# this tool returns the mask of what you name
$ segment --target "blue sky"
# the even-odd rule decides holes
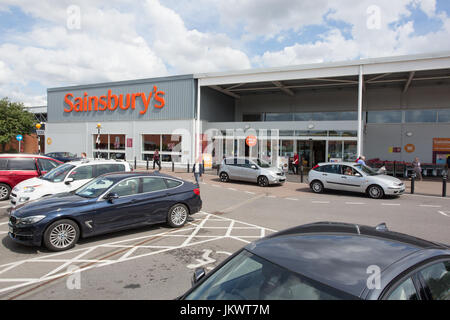
[[[3,0],[0,4],[0,96],[23,102],[28,105],[41,105],[46,103],[46,89],[50,87],[191,73],[226,71],[263,67],[272,67],[331,61],[443,51],[450,51],[450,0],[343,0],[339,1],[323,0],[308,1],[304,0],[147,0],[143,1],[103,0],[45,0],[37,2],[29,0]],[[79,21],[79,29],[68,26],[74,21]],[[79,9],[79,16],[69,9],[72,5]]]

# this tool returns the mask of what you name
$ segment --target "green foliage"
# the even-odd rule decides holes
[[[4,98],[0,100],[0,143],[3,147],[2,150],[4,150],[5,145],[8,143],[19,134],[25,135],[34,132],[35,123],[36,121],[33,114],[27,111],[24,107],[23,103],[11,102],[8,98]]]

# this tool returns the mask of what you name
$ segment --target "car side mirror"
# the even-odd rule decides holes
[[[249,167],[256,170],[257,168],[257,166],[256,165],[252,165]]]
[[[69,178],[65,180],[65,184],[68,185],[74,181],[74,178]]]
[[[361,177],[363,176],[359,173],[355,173],[355,176],[357,177]]]
[[[203,278],[206,274],[206,272],[204,268],[198,268],[196,269],[195,269],[191,282],[192,286],[193,286]]]
[[[107,194],[105,197],[106,200],[108,200],[108,202],[112,203],[113,201],[114,200],[119,198],[119,195],[116,193],[112,193],[114,192]]]

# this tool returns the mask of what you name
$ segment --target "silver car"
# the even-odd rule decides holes
[[[227,182],[230,180],[237,180],[254,182],[263,187],[269,186],[271,184],[282,184],[286,181],[286,177],[283,171],[280,169],[271,165],[263,160],[254,158],[245,158],[233,157],[224,159],[221,164],[219,170],[219,176],[222,182]]]
[[[385,195],[399,195],[405,192],[405,186],[403,182],[396,178],[382,174],[365,165],[354,163],[320,163],[309,172],[308,179],[309,184],[312,190],[317,193],[321,193],[325,189],[330,189],[365,193],[372,198],[377,199],[381,198]]]

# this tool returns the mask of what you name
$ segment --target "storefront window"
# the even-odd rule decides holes
[[[329,141],[328,144],[328,161],[331,159],[343,159],[342,149],[343,147],[343,142],[341,141]]]
[[[421,123],[432,122],[436,122],[437,118],[437,111],[435,110],[409,110],[405,112],[405,121],[408,123]]]
[[[266,113],[265,116],[265,121],[292,121],[293,119],[293,114],[291,113]]]
[[[181,136],[179,135],[162,135],[162,151],[172,151],[181,152]]]
[[[121,159],[125,160],[125,135],[121,134],[101,134],[98,141],[98,134],[93,134],[94,153],[93,151],[94,158],[107,159]],[[113,150],[115,152],[109,152]],[[101,143],[96,143],[99,141]]]
[[[282,140],[281,147],[281,154],[279,155],[286,157],[292,157],[294,154],[294,141],[292,140]]]
[[[326,131],[297,131],[296,129],[295,134],[297,136],[327,136],[328,134],[328,132]]]
[[[260,114],[243,114],[243,122],[258,122],[262,121],[262,114],[258,113]]]
[[[294,136],[294,130],[280,130],[279,133],[280,136]]]
[[[357,131],[329,131],[329,136],[332,137],[336,137],[334,136],[341,137],[356,137],[357,135]]]
[[[142,134],[143,147],[142,160],[147,161],[153,161],[154,154],[156,150],[159,150],[161,162],[182,162],[182,135],[160,134]]]
[[[160,143],[161,143],[160,140],[161,136],[159,135],[143,135],[143,150],[146,151],[150,151],[161,150]]]
[[[367,114],[367,123],[401,123],[402,121],[402,111],[369,111]]]
[[[349,161],[351,162],[356,160],[357,156],[357,142],[355,141],[344,141],[344,161]]]
[[[313,118],[313,113],[294,113],[294,121],[311,121]]]
[[[438,122],[450,122],[450,109],[443,109],[438,111]]]
[[[109,140],[109,149],[112,150],[125,150],[125,135],[110,135]]]
[[[99,150],[107,150],[108,148],[108,135],[106,134],[100,134],[99,140],[97,134],[94,134],[93,137],[93,148]]]

